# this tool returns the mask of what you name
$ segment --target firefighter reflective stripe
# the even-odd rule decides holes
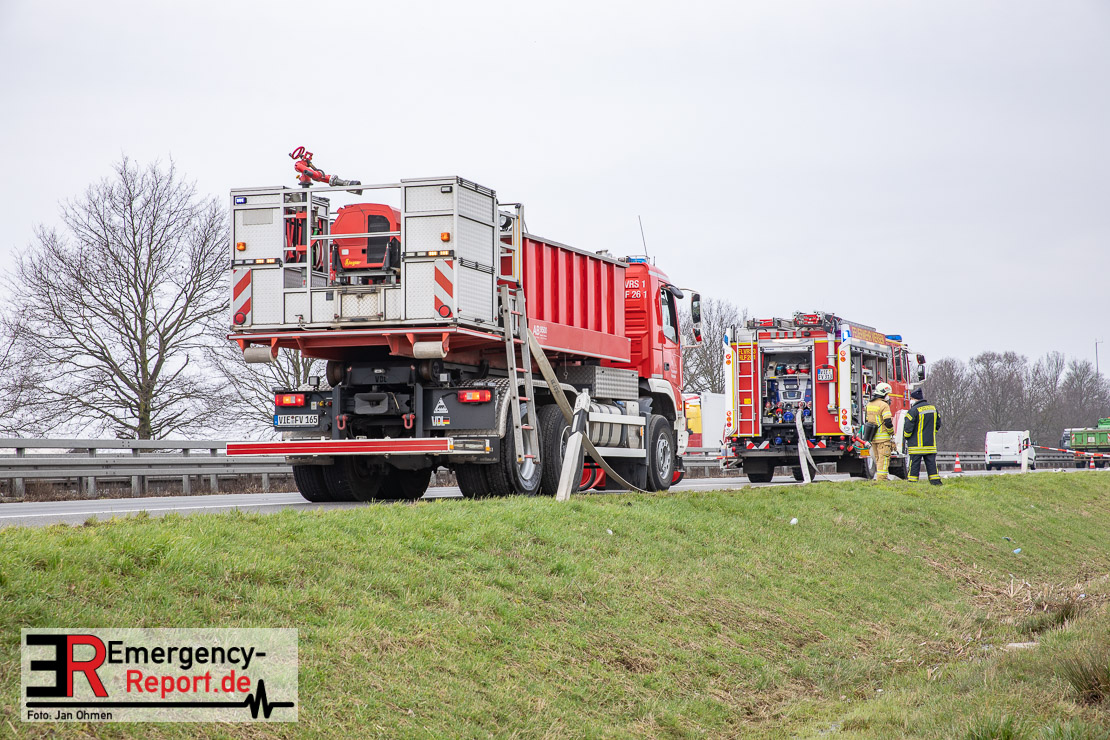
[[[892,419],[889,405],[884,401],[879,399],[875,399],[868,403],[865,413],[865,420],[877,425],[878,429],[875,434],[873,441],[890,439],[892,435],[889,427],[883,422]]]
[[[937,452],[937,432],[941,426],[939,413],[934,405],[923,402],[918,402],[909,410],[904,427],[904,437],[909,443],[907,451],[910,455],[919,454],[932,454]]]
[[[232,273],[232,313],[234,324],[245,324],[250,323],[252,290],[251,285],[251,270],[247,268],[233,268]]]
[[[434,285],[433,291],[434,297],[434,309],[436,315],[445,318],[452,315],[454,299],[453,265],[455,260],[447,259],[440,259],[435,261]]]

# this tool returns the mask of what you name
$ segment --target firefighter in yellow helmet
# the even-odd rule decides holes
[[[892,391],[891,386],[885,382],[880,382],[874,388],[872,398],[865,409],[865,423],[874,424],[877,428],[871,440],[871,450],[876,462],[876,480],[888,480],[890,459],[894,447],[892,438],[894,429],[893,419],[889,404],[889,397]]]

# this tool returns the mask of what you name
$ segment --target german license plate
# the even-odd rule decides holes
[[[817,368],[817,381],[833,381],[833,368]]]
[[[274,420],[275,426],[280,427],[307,426],[317,426],[319,422],[319,414],[295,414],[293,415],[275,415]]]

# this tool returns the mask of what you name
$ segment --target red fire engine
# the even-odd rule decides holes
[[[283,455],[292,463],[299,491],[310,501],[421,497],[436,465],[453,468],[465,497],[556,491],[568,427],[548,385],[534,374],[527,333],[533,334],[565,392],[589,391],[588,436],[610,466],[635,486],[662,490],[670,485],[688,438],[681,400],[682,366],[677,306],[684,293],[648,259],[588,252],[526,233],[522,205],[501,203],[494,191],[458,177],[412,179],[385,185],[366,185],[324,174],[303,149],[293,153],[302,186],[232,190],[232,338],[243,350],[247,361],[271,361],[283,347],[326,361],[326,376],[276,393],[274,423],[284,440],[228,445],[228,455]],[[332,201],[364,192],[395,199],[394,204],[354,201],[332,212]],[[692,308],[696,330],[698,299],[694,293]]]
[[[839,318],[831,313],[797,313],[791,318],[750,319],[744,328],[732,330],[725,338],[726,415],[724,435],[727,467],[742,467],[751,482],[770,482],[777,466],[791,467],[796,480],[804,478],[798,445],[804,445],[814,463],[835,462],[838,472],[866,478],[874,477],[874,462],[866,445],[856,437],[874,385],[887,381],[894,389],[889,400],[895,419],[896,452],[891,461],[891,474],[905,478],[907,468],[901,444],[902,419],[911,404],[909,393],[925,379],[924,356],[913,356],[899,335],[884,335],[873,328]]]

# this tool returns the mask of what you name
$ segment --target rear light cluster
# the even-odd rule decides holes
[[[301,406],[305,405],[305,394],[301,393],[290,393],[288,394],[277,394],[275,397],[275,406]]]
[[[465,403],[481,403],[491,401],[491,391],[486,388],[481,390],[460,390],[458,393],[458,401]]]

